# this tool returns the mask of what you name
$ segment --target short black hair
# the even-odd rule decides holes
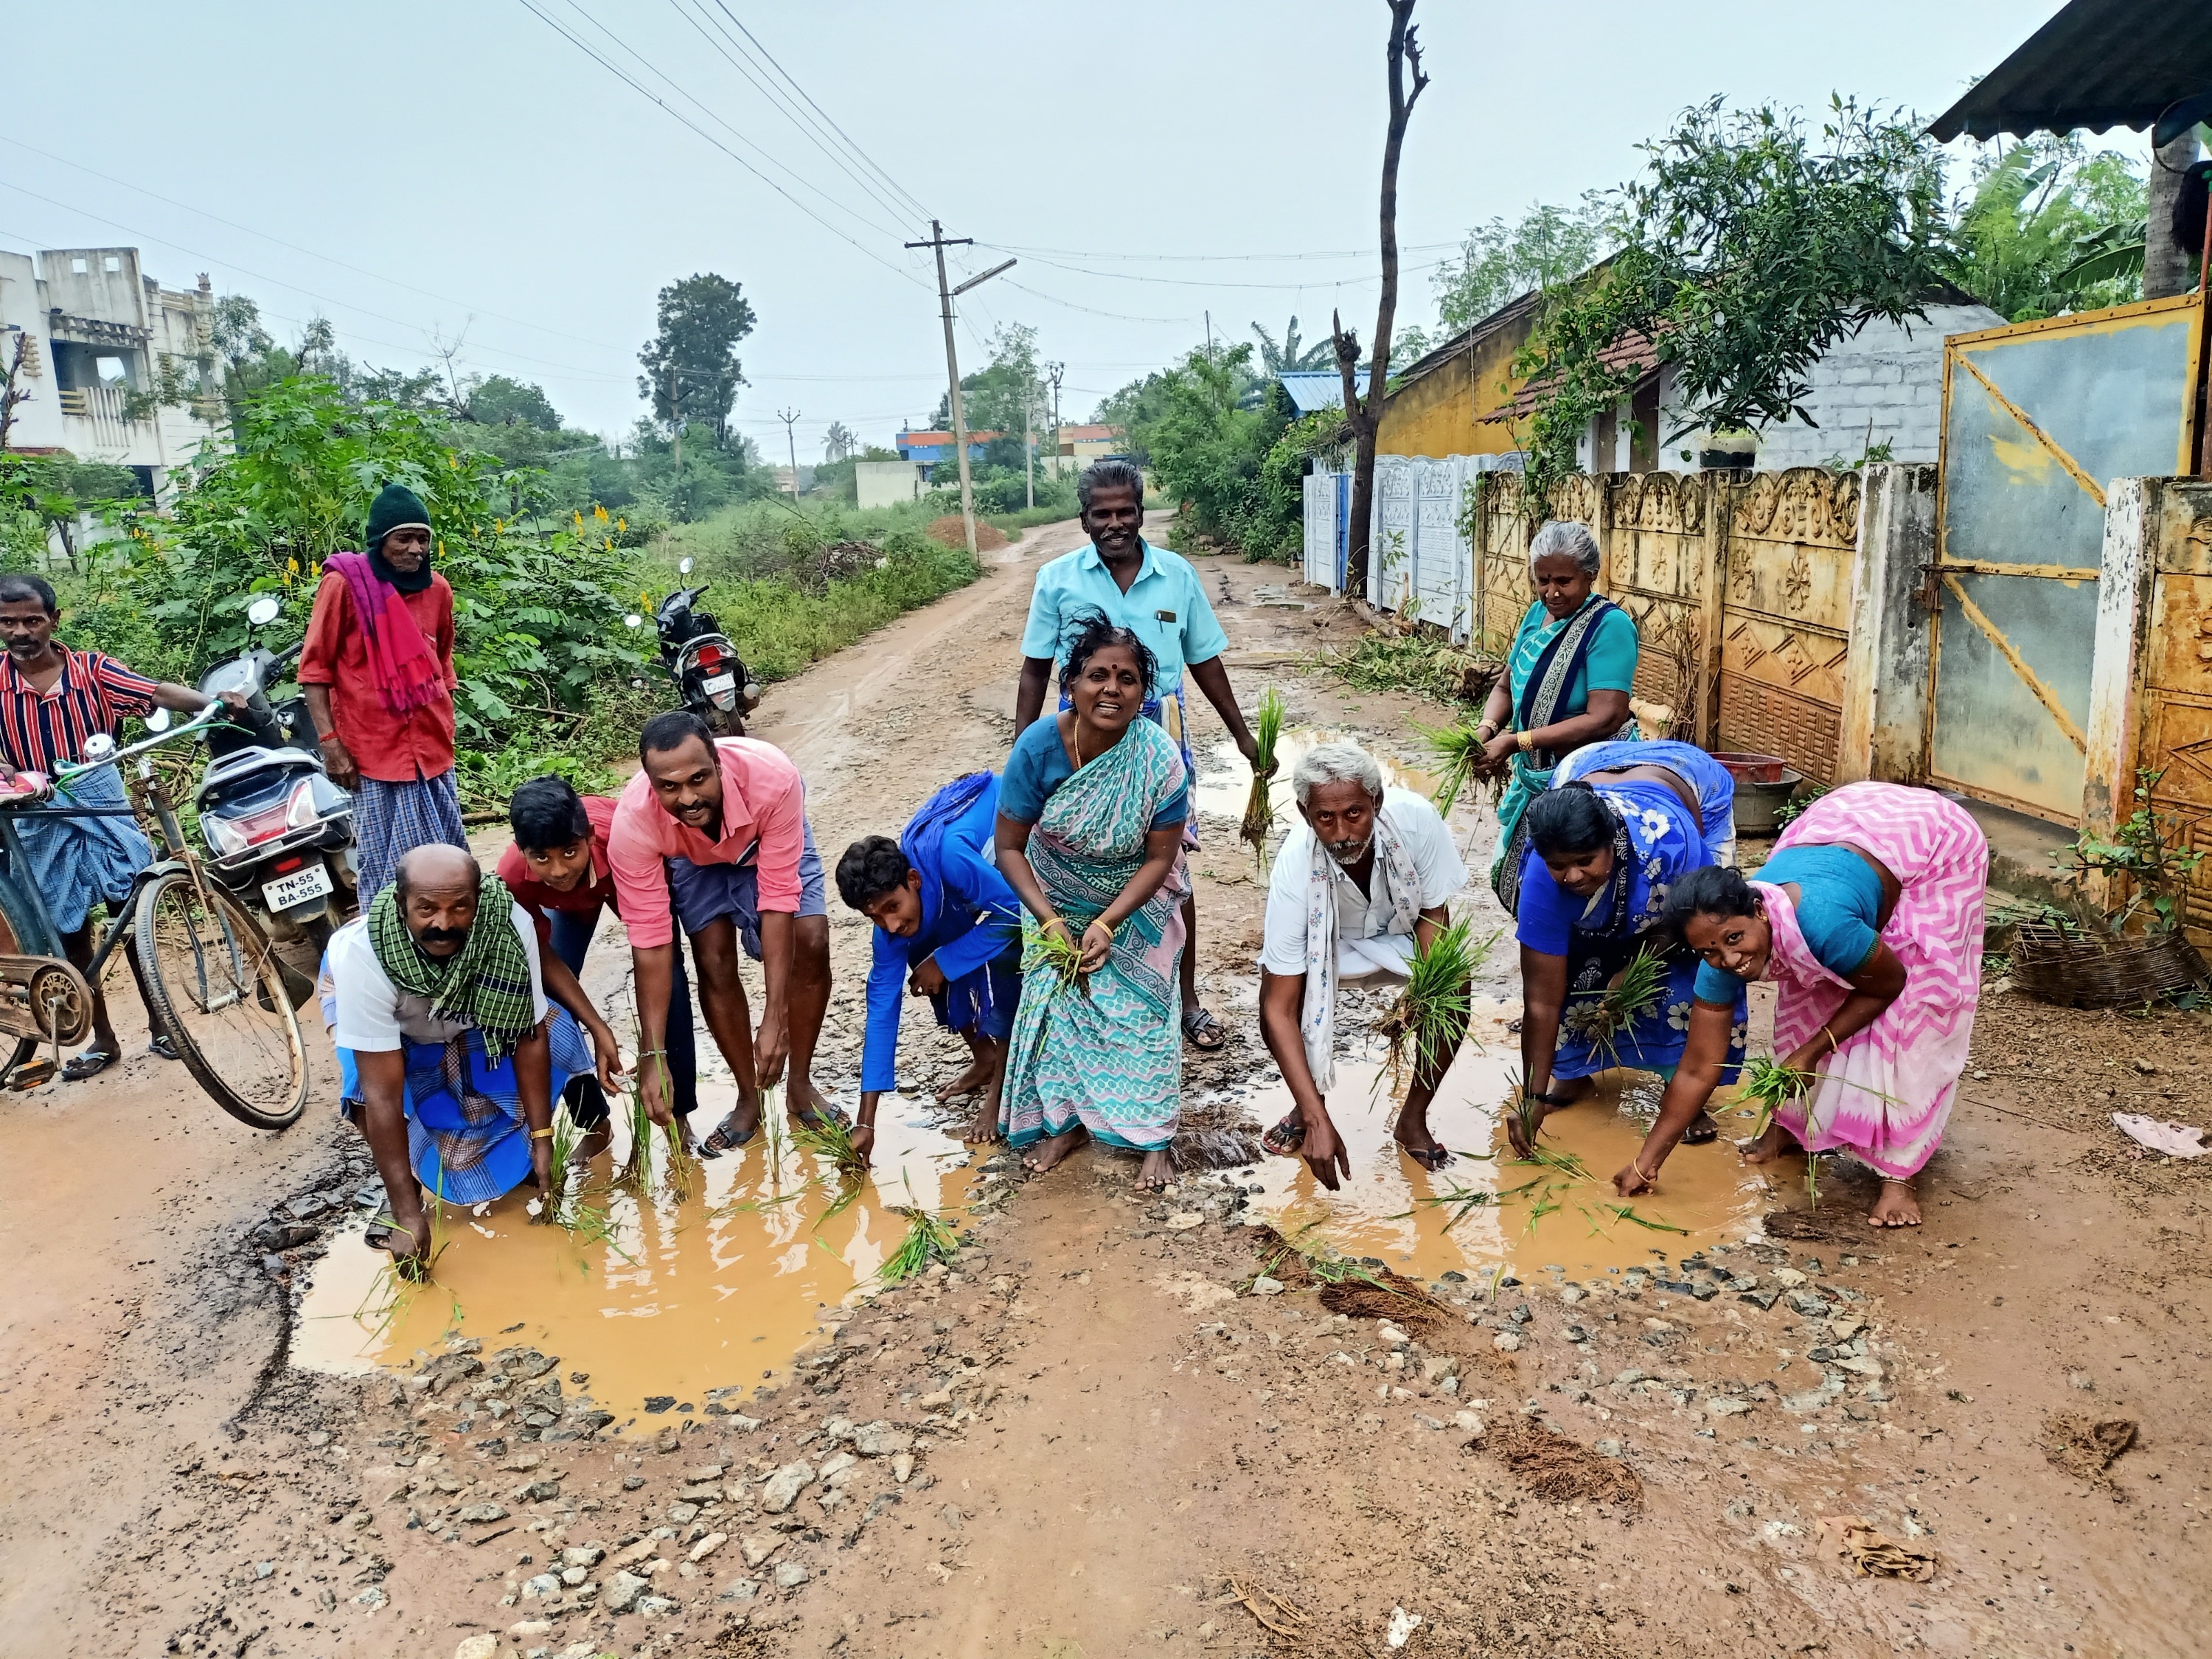
[[[1540,793],[1527,809],[1528,840],[1541,857],[1589,853],[1613,843],[1620,823],[1608,805],[1584,782],[1578,780]]]
[[[1689,920],[1700,915],[1736,918],[1756,914],[1756,898],[1747,880],[1737,868],[1713,865],[1692,871],[1670,885],[1662,925],[1678,937]]]
[[[34,574],[20,572],[0,574],[0,603],[33,602],[40,604],[50,617],[58,614],[58,604],[55,591],[48,581]]]
[[[852,910],[865,913],[868,907],[905,884],[912,866],[896,842],[889,836],[868,836],[853,842],[839,860],[834,874],[842,901]]]
[[[1095,492],[1102,489],[1129,489],[1140,514],[1143,508],[1144,481],[1142,471],[1135,464],[1123,458],[1111,457],[1096,461],[1080,471],[1077,483],[1079,511],[1087,512]]]
[[[1093,609],[1077,612],[1067,620],[1061,636],[1067,654],[1060,675],[1060,690],[1072,695],[1072,687],[1090,659],[1101,649],[1117,647],[1130,650],[1136,661],[1146,698],[1154,696],[1159,678],[1158,659],[1145,641],[1131,629],[1115,625],[1100,611]]]
[[[590,837],[592,826],[581,799],[567,780],[556,774],[530,779],[517,787],[510,799],[509,820],[516,846],[526,851],[540,851],[569,845]]]
[[[673,710],[653,716],[642,728],[639,744],[641,761],[650,753],[672,751],[694,738],[704,744],[711,757],[714,752],[714,738],[702,719],[690,710]]]

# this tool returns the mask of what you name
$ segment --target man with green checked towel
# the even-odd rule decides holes
[[[389,1200],[388,1219],[370,1237],[404,1261],[423,1259],[431,1245],[421,1193],[464,1206],[499,1199],[528,1178],[544,1193],[550,1182],[553,1103],[570,1076],[595,1070],[590,1050],[570,1010],[550,1007],[540,969],[536,927],[495,876],[484,875],[469,853],[441,843],[411,849],[399,860],[394,882],[331,939],[325,958],[324,1009],[341,1064],[341,1112],[361,1128],[373,1152]],[[603,1087],[618,1089],[618,1060],[611,1052],[596,1066]]]

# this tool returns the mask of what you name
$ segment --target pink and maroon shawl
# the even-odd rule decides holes
[[[400,716],[446,698],[449,693],[441,664],[396,588],[377,578],[367,555],[349,552],[327,557],[325,568],[338,573],[345,581],[356,614],[368,635],[369,661],[380,702],[388,712]]]
[[[1903,890],[1881,938],[1905,967],[1905,988],[1880,1017],[1820,1064],[1821,1081],[1802,1099],[1777,1109],[1775,1116],[1812,1152],[1844,1146],[1885,1177],[1906,1181],[1922,1168],[1940,1144],[1969,1049],[1980,983],[1988,850],[1983,831],[1963,807],[1930,790],[1869,781],[1846,785],[1820,798],[1788,826],[1775,847],[1847,843],[1870,854],[1896,876]],[[1778,885],[1754,882],[1773,934],[1766,977],[1778,985],[1774,1051],[1784,1055],[1814,1038],[1849,994],[1848,982],[1819,963],[1803,939],[1789,896]]]

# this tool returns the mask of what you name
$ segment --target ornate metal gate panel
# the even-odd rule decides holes
[[[1946,343],[1944,416],[1936,565],[1931,568],[1929,600],[1936,613],[1929,752],[1931,775],[1976,796],[2065,823],[2080,819],[2106,487],[2112,478],[2189,471],[2188,412],[2193,405],[2197,303],[2182,297],[1952,337]]]

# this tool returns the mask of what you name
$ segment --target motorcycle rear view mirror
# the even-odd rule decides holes
[[[276,597],[265,594],[252,600],[246,611],[247,621],[254,627],[265,626],[275,620],[282,610],[282,604]]]
[[[687,575],[692,573],[695,567],[695,560],[689,556],[679,561],[678,568],[680,574]]]
[[[170,711],[164,708],[156,708],[146,716],[143,723],[149,732],[158,733],[168,731],[172,722]]]
[[[628,629],[635,630],[641,627],[643,619],[639,614],[633,612],[626,615],[623,619],[624,626]]]

